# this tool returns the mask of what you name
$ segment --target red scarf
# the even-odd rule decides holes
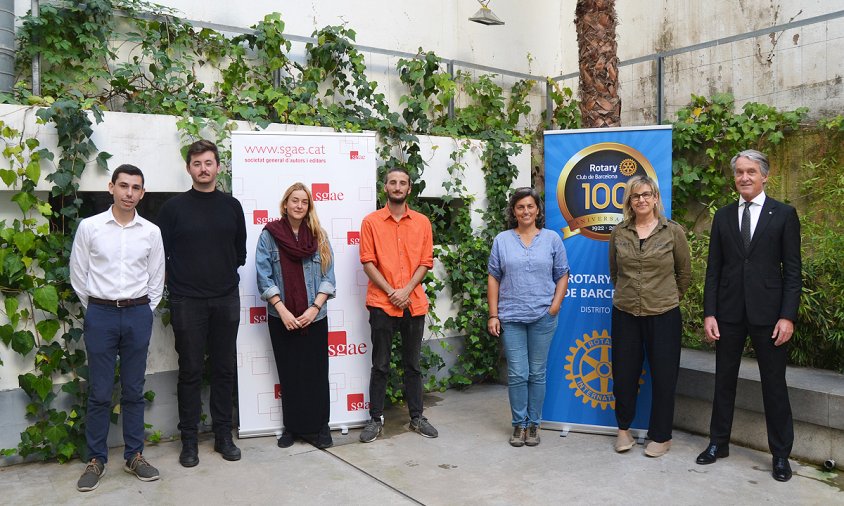
[[[300,315],[309,307],[302,260],[312,257],[317,251],[317,246],[314,235],[304,221],[300,224],[298,238],[294,233],[287,218],[283,218],[269,223],[264,227],[273,237],[279,249],[279,261],[284,289],[284,305],[296,318]]]

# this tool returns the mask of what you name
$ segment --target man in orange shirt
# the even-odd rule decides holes
[[[383,425],[382,417],[391,357],[392,338],[396,331],[400,332],[402,340],[402,362],[404,373],[404,394],[411,418],[409,429],[429,438],[437,438],[438,432],[422,414],[423,410],[420,359],[421,342],[429,304],[421,282],[433,264],[433,245],[431,224],[427,217],[410,209],[406,203],[411,187],[409,174],[404,168],[391,168],[386,175],[385,189],[388,199],[385,207],[366,216],[361,224],[360,260],[369,279],[366,302],[370,315],[372,349],[372,363],[370,385],[370,420],[360,435],[360,442],[372,442],[381,434]]]

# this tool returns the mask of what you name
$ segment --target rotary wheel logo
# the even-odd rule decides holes
[[[563,367],[568,373],[565,378],[570,381],[569,388],[574,389],[576,397],[581,397],[584,404],[591,402],[593,408],[600,406],[603,411],[609,406],[615,409],[615,400],[611,389],[612,375],[612,369],[610,357],[611,349],[611,338],[605,329],[600,335],[594,330],[591,335],[583,333],[583,340],[576,340],[576,347],[569,347],[570,355],[566,356],[567,364]]]
[[[636,171],[638,167],[637,162],[633,159],[630,158],[622,160],[619,164],[619,169],[621,173],[625,176],[632,176]]]

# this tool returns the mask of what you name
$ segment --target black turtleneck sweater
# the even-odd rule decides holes
[[[192,188],[188,191],[170,199],[161,208],[156,222],[161,231],[166,257],[166,282],[171,295],[199,298],[208,298],[224,296],[237,289],[239,282],[237,268],[246,262],[246,233],[244,213],[241,204],[235,198],[218,190],[211,192],[200,192]]]

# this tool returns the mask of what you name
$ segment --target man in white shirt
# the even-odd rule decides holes
[[[144,194],[144,178],[140,169],[131,165],[121,165],[114,172],[108,187],[114,202],[107,211],[83,220],[78,227],[70,258],[71,284],[85,309],[84,334],[89,366],[86,435],[89,461],[77,484],[77,489],[84,492],[94,490],[104,474],[108,456],[107,439],[110,421],[115,362],[120,355],[121,410],[123,426],[125,471],[146,482],[159,479],[159,472],[145,460],[142,454],[144,438],[144,382],[147,356],[153,321],[153,310],[162,299],[165,267],[163,244],[159,228],[139,215],[135,209]]]

